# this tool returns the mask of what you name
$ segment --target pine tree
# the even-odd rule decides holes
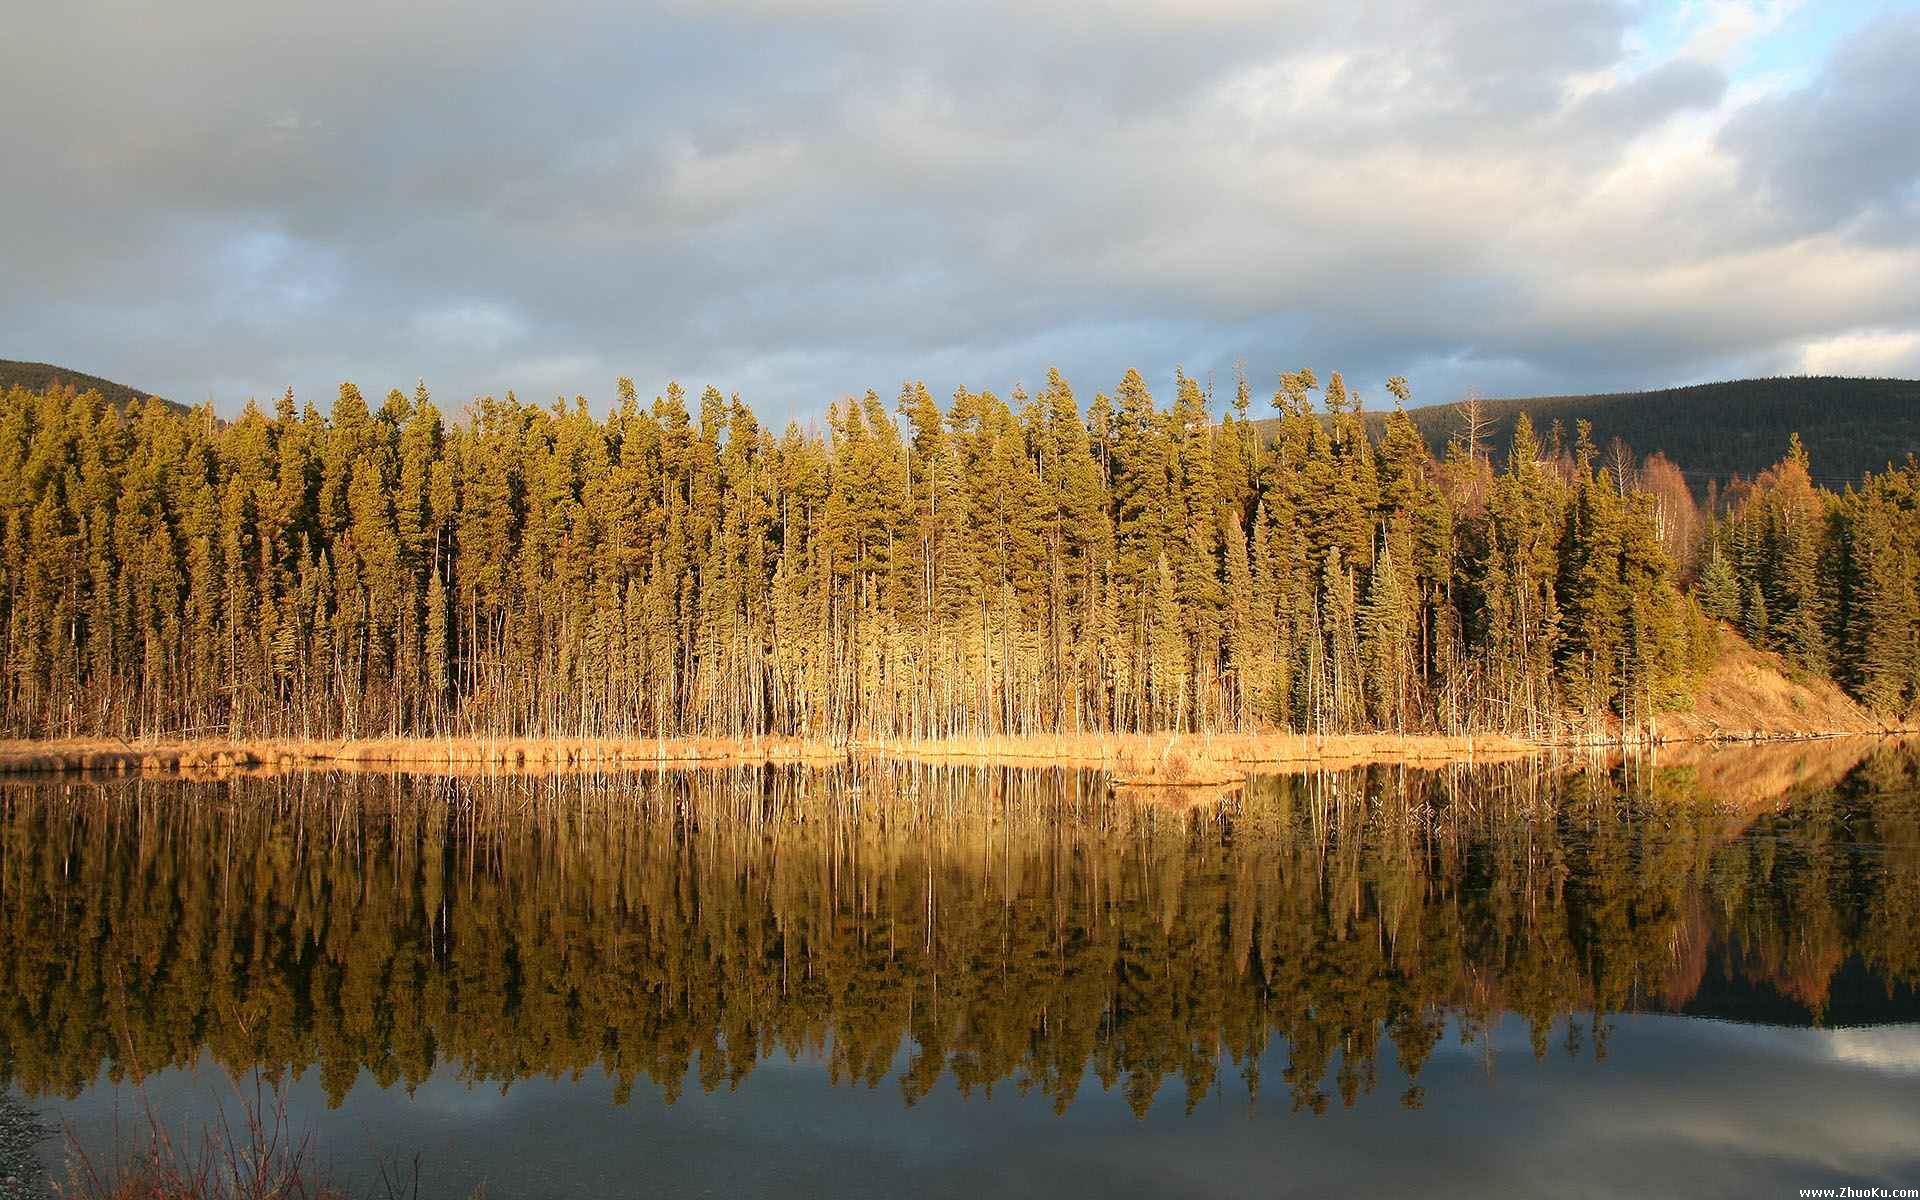
[[[1772,629],[1771,619],[1767,607],[1763,587],[1756,581],[1749,584],[1743,616],[1742,632],[1747,639],[1757,645],[1768,644]]]
[[[1214,431],[1205,398],[1196,381],[1180,373],[1177,379],[1177,398],[1171,421],[1179,510],[1183,517],[1177,536],[1177,598],[1189,647],[1187,676],[1191,680],[1193,720],[1207,727],[1216,719],[1215,681],[1219,668],[1225,596],[1220,582],[1220,513],[1225,506],[1215,462]]]
[[[1613,482],[1604,468],[1597,476],[1581,480],[1571,507],[1562,552],[1560,597],[1563,618],[1560,660],[1572,697],[1590,718],[1609,710],[1622,683],[1629,650],[1629,618],[1634,599],[1623,574],[1623,517]]]
[[[1148,726],[1151,697],[1146,683],[1152,673],[1149,665],[1156,656],[1150,626],[1160,617],[1154,599],[1168,538],[1167,519],[1173,508],[1167,429],[1138,371],[1128,371],[1117,391],[1118,408],[1113,418],[1111,456],[1111,507],[1114,536],[1114,579],[1121,643],[1120,653],[1127,659],[1129,684],[1116,706],[1127,714],[1123,724],[1135,728]]]
[[[1706,562],[1694,587],[1694,593],[1704,611],[1716,620],[1731,622],[1737,621],[1740,614],[1740,601],[1739,582],[1731,561],[1716,537],[1709,551]]]
[[[1847,681],[1857,695],[1872,708],[1889,713],[1902,712],[1912,702],[1920,652],[1915,642],[1920,630],[1920,597],[1916,593],[1915,566],[1911,550],[1900,544],[1893,508],[1877,489],[1851,501],[1849,578],[1853,615],[1843,640],[1846,656]]]
[[[1374,725],[1384,728],[1404,731],[1407,720],[1408,653],[1412,645],[1411,623],[1401,577],[1389,548],[1376,557],[1359,616],[1361,656],[1365,667],[1366,689]]]

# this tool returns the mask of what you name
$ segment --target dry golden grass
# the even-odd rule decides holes
[[[1307,735],[1276,732],[1202,734],[1132,734],[1120,733],[896,739],[860,743],[857,752],[903,761],[982,761],[1017,765],[1037,763],[1150,774],[1168,773],[1154,765],[1172,746],[1180,757],[1191,758],[1187,772],[1205,774],[1203,764],[1222,764],[1233,779],[1265,766],[1292,764],[1335,766],[1387,762],[1415,764],[1506,760],[1540,753],[1542,745],[1511,737],[1406,734]]]
[[[304,769],[367,770],[462,775],[640,771],[692,765],[828,762],[853,756],[877,760],[1061,766],[1111,771],[1118,782],[1147,786],[1217,786],[1242,780],[1249,771],[1291,764],[1338,766],[1376,762],[1437,763],[1510,759],[1538,752],[1542,748],[1514,738],[1374,735],[1313,736],[1276,733],[1240,734],[1091,734],[872,740],[845,745],[793,738],[583,739],[446,738],[336,740],[114,740],[0,741],[0,773],[54,773],[131,774],[207,779]]]
[[[1149,740],[1124,743],[1108,766],[1117,785],[1169,787],[1217,787],[1243,781],[1248,771],[1231,754],[1227,747],[1214,745],[1211,741],[1171,736],[1155,744]]]
[[[1756,740],[1818,736],[1846,733],[1885,733],[1901,731],[1903,722],[1879,718],[1853,701],[1831,679],[1794,678],[1785,662],[1776,654],[1753,647],[1725,625],[1720,629],[1721,655],[1696,690],[1693,711],[1661,715],[1657,723],[1663,740]]]
[[[231,774],[265,774],[301,768],[430,772],[436,774],[554,774],[585,771],[641,770],[708,763],[807,762],[845,757],[845,750],[798,739],[593,739],[415,738],[344,740],[235,740],[151,741],[88,740],[0,742],[0,772],[28,773],[76,771],[111,774],[147,774],[216,778]]]

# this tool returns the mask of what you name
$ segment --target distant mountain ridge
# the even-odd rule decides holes
[[[96,376],[51,364],[0,359],[0,392],[18,386],[34,392],[44,391],[55,386],[71,387],[79,391],[97,391],[114,407],[123,408],[132,401],[159,398],[171,406],[185,411],[186,407],[142,390]]]
[[[1640,392],[1480,400],[1486,443],[1504,452],[1516,417],[1525,411],[1544,440],[1555,419],[1562,422],[1571,441],[1578,419],[1591,420],[1595,444],[1604,447],[1617,436],[1642,456],[1660,450],[1681,467],[1697,489],[1737,474],[1749,477],[1782,459],[1792,433],[1802,435],[1816,480],[1836,489],[1920,452],[1920,381],[1904,379],[1800,376],[1739,380]],[[1465,401],[1407,410],[1432,452],[1442,454],[1449,438],[1464,428]],[[1366,413],[1370,433],[1377,437],[1383,431],[1387,413],[1372,409]]]

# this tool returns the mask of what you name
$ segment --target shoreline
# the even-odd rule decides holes
[[[65,739],[0,741],[0,776],[89,775],[216,778],[230,773],[271,774],[292,771],[377,771],[444,775],[602,773],[751,765],[822,765],[851,760],[1108,770],[1122,786],[1214,786],[1272,769],[1399,764],[1424,767],[1504,761],[1558,754],[1817,741],[1848,737],[1897,737],[1913,733],[1912,728],[1882,727],[1846,729],[1688,733],[1652,741],[1578,737],[1530,739],[1507,735],[1242,733],[1003,735],[927,739],[883,738],[840,743],[800,738],[691,738],[657,739],[572,738],[170,739]]]

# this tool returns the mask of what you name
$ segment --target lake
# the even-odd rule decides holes
[[[377,1168],[418,1161],[422,1196],[784,1195],[1363,1194],[1795,1194],[1800,1187],[1920,1186],[1920,757],[1898,744],[1820,743],[1685,755],[1415,769],[1393,766],[1256,777],[1232,793],[1116,793],[1099,772],[875,763],[540,777],[299,773],[196,780],[14,780],[0,785],[0,1071],[9,1090],[101,1163],[143,1135],[149,1112],[184,1139],[255,1102],[277,1106],[334,1175],[378,1195]],[[43,1155],[63,1175],[67,1152],[54,1140]]]

